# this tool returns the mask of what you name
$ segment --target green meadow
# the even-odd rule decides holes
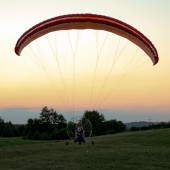
[[[170,170],[170,129],[163,129],[159,130],[154,130],[134,132],[121,133],[119,134],[94,137],[87,139],[85,144],[80,145],[71,141],[66,146],[66,141],[43,141],[25,140],[21,138],[0,138],[0,170],[27,169],[45,169],[76,170],[125,170]],[[93,146],[91,143],[92,139],[95,143]]]

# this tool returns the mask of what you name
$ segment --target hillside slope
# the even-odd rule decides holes
[[[47,169],[80,170],[92,169],[103,170],[109,170],[113,169],[117,170],[121,169],[126,170],[131,170],[135,169],[142,170],[170,170],[170,129],[162,129],[160,130],[155,130],[136,132],[123,133],[119,134],[94,137],[87,140],[85,144],[79,145],[74,143],[70,140],[68,145],[66,145],[66,141],[34,141],[24,140],[20,138],[0,138],[0,169]],[[95,143],[93,146],[91,143],[92,139]]]

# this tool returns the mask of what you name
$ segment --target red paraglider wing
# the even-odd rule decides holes
[[[65,15],[52,18],[48,20],[46,20],[34,26],[24,33],[19,39],[15,47],[15,54],[20,55],[22,50],[30,43],[34,40],[50,32],[60,30],[82,29],[88,29],[103,30],[111,32],[126,38],[140,47],[151,59],[154,65],[158,62],[159,58],[158,59],[158,54],[156,49],[150,40],[139,31],[131,26],[123,22],[116,19],[105,16],[93,14],[72,14],[68,15]]]

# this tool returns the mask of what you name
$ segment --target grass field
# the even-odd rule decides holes
[[[66,145],[66,141],[36,141],[24,140],[21,138],[0,138],[0,170],[19,169],[42,169],[46,170],[50,169],[75,170],[123,170],[170,170],[170,129],[163,129],[161,130],[154,130],[139,132],[135,132],[123,133],[114,135],[110,135],[97,137],[92,138],[86,141],[86,143],[81,145],[75,144],[71,141],[69,141],[69,145]],[[91,145],[91,140],[95,140],[95,145]]]

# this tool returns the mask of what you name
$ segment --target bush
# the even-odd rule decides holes
[[[11,122],[7,122],[7,124],[6,122],[2,132],[2,136],[5,137],[13,137],[15,135],[14,130],[14,128]]]
[[[58,139],[57,136],[58,138],[59,130],[57,128],[51,133],[50,138],[51,139],[53,140]]]
[[[35,140],[39,140],[40,139],[40,135],[39,131],[36,131],[31,138]]]
[[[48,132],[43,132],[41,135],[40,139],[43,140],[48,140],[49,139],[49,135]]]

